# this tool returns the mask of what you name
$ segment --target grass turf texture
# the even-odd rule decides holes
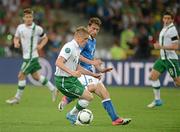
[[[94,95],[94,100],[90,104],[88,108],[93,112],[94,118],[93,123],[89,126],[72,126],[69,122],[65,117],[66,113],[73,107],[76,102],[75,101],[66,107],[63,112],[59,112],[57,109],[58,100],[53,104],[51,100],[51,95],[48,89],[43,87],[37,87],[29,85],[25,89],[23,97],[20,103],[12,106],[5,103],[5,100],[14,95],[16,91],[16,85],[0,85],[0,132],[180,132],[180,89],[174,89],[162,88],[162,97],[164,104],[162,107],[152,108],[154,109],[149,109],[145,106],[152,101],[152,88],[117,88],[119,87],[108,88],[113,102],[118,114],[124,117],[128,117],[132,118],[132,122],[128,125],[124,126],[112,126],[110,119],[104,110],[102,106],[101,101],[98,97]]]

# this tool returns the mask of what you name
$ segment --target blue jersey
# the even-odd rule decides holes
[[[93,60],[94,58],[95,51],[96,47],[96,39],[93,39],[89,38],[84,48],[82,49],[81,54],[82,56],[90,60]],[[80,65],[84,68],[90,71],[93,71],[93,68],[91,64],[87,64],[87,63],[80,61]]]

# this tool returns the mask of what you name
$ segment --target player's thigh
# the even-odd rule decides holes
[[[159,77],[166,69],[165,65],[163,60],[160,59],[156,60],[156,62],[154,64],[150,74],[150,78],[151,80],[155,80],[159,79]]]
[[[86,99],[84,100],[91,101],[93,99],[93,95],[92,94],[89,90],[85,89],[83,93],[80,97],[82,99]]]

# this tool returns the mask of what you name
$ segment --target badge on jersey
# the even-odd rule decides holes
[[[71,49],[70,48],[66,48],[65,51],[66,53],[70,53]]]

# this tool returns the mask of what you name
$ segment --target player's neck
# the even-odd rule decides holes
[[[168,24],[164,24],[164,27],[168,27],[172,24],[174,23],[172,22]]]
[[[33,25],[33,21],[32,23],[25,23],[26,26],[29,27],[27,26],[32,26]]]
[[[89,38],[92,40],[94,40],[94,37],[90,35]]]

